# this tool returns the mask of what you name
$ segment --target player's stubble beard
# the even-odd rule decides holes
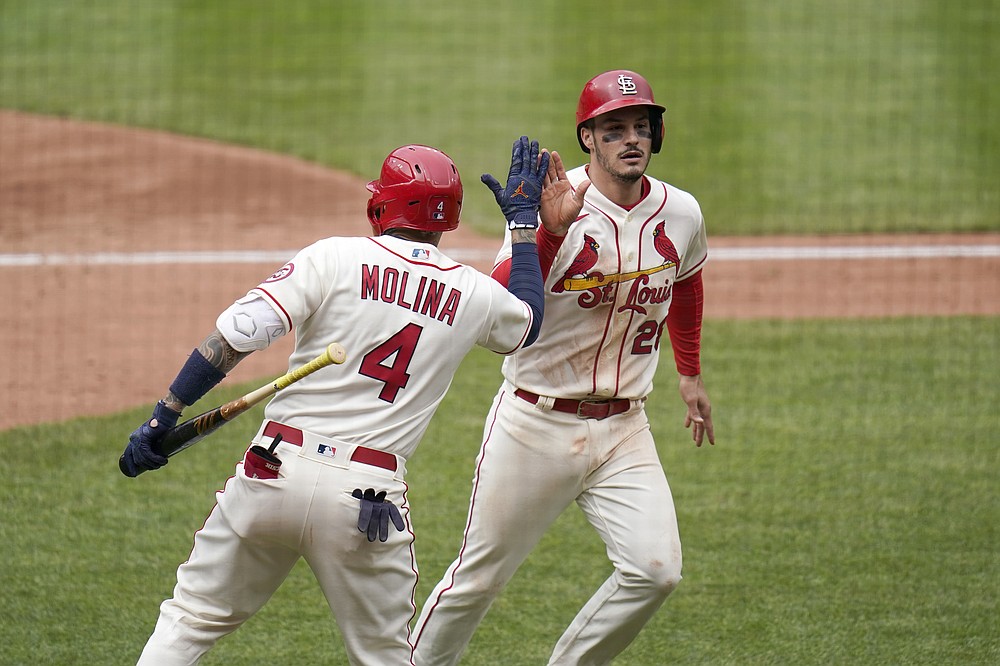
[[[593,149],[597,162],[603,170],[616,180],[627,185],[637,182],[643,175],[648,165],[650,158],[650,152],[635,145],[628,146],[612,154],[612,149],[606,147],[597,140]],[[620,155],[639,150],[642,154],[641,162],[635,165],[627,165],[620,161]]]

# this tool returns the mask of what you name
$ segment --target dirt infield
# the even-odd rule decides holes
[[[0,428],[107,413],[157,400],[189,352],[211,330],[216,314],[282,263],[273,253],[295,250],[325,236],[368,234],[363,208],[368,197],[362,180],[295,159],[254,150],[165,134],[0,111],[0,297],[8,316],[0,331]],[[948,246],[1000,245],[1000,233],[967,235],[793,237],[752,239],[710,237],[712,252],[731,255],[706,267],[706,317],[719,318],[1000,314],[1000,257],[949,256]],[[765,258],[775,248],[829,248],[942,247],[941,256],[898,258]],[[488,271],[497,241],[461,229],[446,236],[441,248],[459,259]],[[291,340],[283,340],[279,349],[251,357],[233,373],[233,382],[283,372]],[[269,251],[264,259],[241,255],[237,264],[200,253]],[[740,248],[759,248],[764,257],[738,254]],[[192,253],[184,264],[165,252]]]

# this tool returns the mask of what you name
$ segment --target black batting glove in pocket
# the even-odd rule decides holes
[[[388,540],[388,526],[390,519],[397,531],[404,531],[405,524],[397,507],[390,501],[385,501],[386,491],[376,492],[372,487],[363,491],[356,488],[351,495],[360,500],[360,509],[357,526],[360,532],[367,533],[368,542],[374,542],[377,537],[382,543]]]

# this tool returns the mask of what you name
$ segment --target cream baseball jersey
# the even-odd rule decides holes
[[[535,344],[504,360],[503,374],[512,385],[545,396],[580,399],[590,396],[639,399],[650,393],[661,346],[670,347],[665,320],[671,301],[673,284],[697,273],[707,260],[707,235],[701,210],[693,195],[645,175],[650,192],[631,210],[623,209],[590,186],[580,216],[570,228],[555,258],[545,284],[545,318]],[[587,176],[584,165],[566,173],[574,188]],[[509,235],[497,258],[497,263],[510,256]]]
[[[470,267],[452,261],[433,245],[415,243],[388,236],[371,237],[335,237],[322,240],[302,250],[277,272],[249,292],[264,298],[296,336],[295,350],[289,360],[289,368],[297,367],[322,353],[330,342],[340,342],[348,352],[345,364],[322,369],[279,392],[265,408],[265,417],[353,444],[359,444],[407,457],[411,456],[466,353],[476,344],[505,355],[521,347],[528,334],[532,316],[530,308],[490,277]]]

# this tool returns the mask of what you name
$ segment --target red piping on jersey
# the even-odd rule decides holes
[[[682,275],[677,276],[675,279],[676,283],[685,280],[699,269],[700,269],[707,259],[707,254],[695,265],[691,267]]]
[[[665,207],[668,195],[665,185],[661,184],[663,191],[663,197],[661,202],[657,209],[640,225],[639,236],[640,238],[649,224],[658,218],[660,213]],[[627,342],[627,336],[623,336],[619,351],[618,362],[618,371],[616,375],[615,396],[620,389],[620,382],[622,374],[621,369],[625,353],[625,349]],[[638,203],[628,209],[629,211],[651,194],[651,187],[647,179],[644,175],[643,180],[643,188],[644,192]],[[641,267],[643,258],[641,253],[643,245],[640,240],[637,252],[636,266]],[[631,310],[627,328],[630,329],[637,313],[635,310]]]
[[[614,395],[618,395],[622,373],[623,360],[627,343],[627,336],[623,336],[617,353]],[[622,272],[622,262],[619,235],[620,230],[612,217],[592,203],[590,204],[609,220],[615,229],[615,236],[618,261],[617,271]],[[663,191],[663,197],[659,206],[640,226],[640,235],[651,222],[656,219],[665,207],[668,196],[666,185],[661,183]],[[645,176],[643,176],[643,193],[639,200],[631,206],[622,208],[630,211],[649,196],[651,189]],[[609,312],[601,342],[601,348],[607,338],[617,308],[612,307]],[[598,364],[600,360],[600,350],[599,348],[592,376],[592,392],[597,393],[597,382]],[[640,242],[637,257],[637,266],[642,266],[641,245]],[[626,328],[631,328],[636,313],[632,310]]]
[[[264,288],[258,285],[255,290],[262,292],[280,309],[283,316],[288,323],[289,329],[288,333],[290,333],[294,327],[293,321],[285,309],[277,299],[269,292]]]
[[[633,204],[626,206],[622,206],[623,209],[630,211],[641,203],[648,195],[651,191],[651,186],[649,185],[648,178],[643,174],[641,183],[640,198]]]
[[[659,215],[659,214],[665,207],[669,194],[667,190],[666,185],[661,183],[663,191],[663,198],[661,203],[657,210],[644,222],[643,227]]]
[[[417,261],[409,257],[403,256],[381,243],[375,238],[367,238],[371,241],[389,253],[410,264],[432,267],[445,272],[460,269],[464,265],[456,263],[454,266],[446,267],[428,262]]]
[[[591,393],[597,394],[597,385],[598,367],[600,363],[601,350],[608,338],[609,332],[615,312],[615,308],[613,305],[608,312],[603,333],[593,361],[592,384],[592,388]],[[607,219],[615,231],[615,240],[617,256],[617,266],[616,270],[620,273],[622,270],[622,263],[620,243],[618,239],[620,230],[612,217],[591,202],[592,206]],[[620,373],[621,363],[621,351],[619,351],[617,365],[615,393],[617,396],[617,391]],[[617,296],[617,286],[616,288],[616,298]]]
[[[616,373],[614,395],[618,395],[620,388],[620,382],[622,374],[622,368],[625,351],[625,347],[628,341],[628,336],[622,335],[621,342],[618,352],[616,367]],[[626,326],[626,330],[630,329],[636,314],[636,313],[633,309],[630,313],[629,320]]]
[[[502,352],[496,352],[504,356],[509,355],[521,349],[530,333],[532,322],[533,324],[533,313],[530,307],[522,301],[525,307],[528,311],[528,326],[517,345],[508,351]]]
[[[626,345],[628,341],[627,336],[623,336],[619,350],[618,357],[615,390],[615,395],[618,395],[622,373],[622,368]],[[640,226],[639,233],[640,239],[647,226],[654,220],[657,219],[660,213],[665,207],[668,194],[665,185],[662,185],[664,191],[662,200],[659,206]],[[647,178],[643,175],[643,193],[639,201],[636,204],[626,209],[630,211],[651,194],[651,188]],[[642,244],[640,240],[638,244],[636,267],[642,267]],[[631,310],[629,319],[626,330],[630,329],[635,318],[636,314],[636,310]]]
[[[619,206],[625,210],[630,211],[645,199],[647,195],[651,192],[651,188],[648,177],[642,174],[642,179],[640,185],[640,197],[632,204],[625,206]],[[585,173],[589,179],[589,172],[590,164],[586,164],[584,168]],[[574,192],[577,190],[573,187]]]

